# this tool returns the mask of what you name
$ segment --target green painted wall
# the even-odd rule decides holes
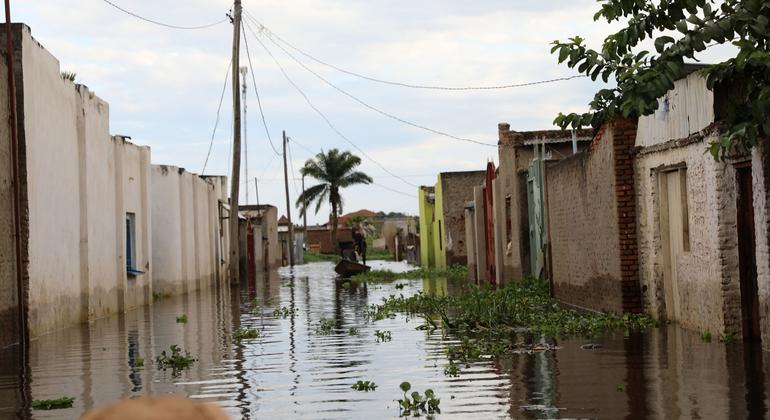
[[[433,224],[433,248],[435,256],[435,264],[433,267],[442,269],[446,267],[446,224],[444,218],[444,205],[441,176],[440,173],[434,190],[435,198],[434,209],[435,207],[435,216]]]
[[[433,229],[433,223],[435,211],[434,204],[430,203],[428,199],[430,193],[420,186],[418,193],[419,206],[420,240],[421,266],[426,268],[433,267],[435,264]]]

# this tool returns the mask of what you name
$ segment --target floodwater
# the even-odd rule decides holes
[[[463,285],[439,279],[401,281],[389,284],[344,284],[335,280],[331,263],[315,263],[280,270],[232,293],[226,287],[162,300],[150,307],[39,337],[31,342],[28,377],[22,383],[12,374],[13,352],[0,349],[0,419],[19,417],[19,399],[45,399],[69,396],[77,398],[72,409],[30,412],[35,419],[74,419],[91,407],[144,394],[174,393],[221,404],[235,418],[398,418],[399,383],[409,381],[418,392],[431,387],[441,399],[439,418],[650,418],[663,419],[686,418],[721,419],[765,418],[767,405],[765,366],[767,355],[754,346],[702,342],[699,335],[671,326],[628,336],[619,333],[592,340],[582,339],[557,340],[558,350],[476,362],[455,378],[444,375],[446,342],[439,331],[431,333],[415,329],[421,322],[401,317],[366,323],[365,308],[393,294],[413,294],[420,290],[432,293],[455,293]],[[157,371],[153,362],[155,356],[175,343],[200,360],[189,370],[176,377],[169,371]],[[237,326],[257,327],[263,336],[239,344],[229,338]],[[372,380],[379,386],[372,392],[359,392],[350,388],[358,380]],[[316,331],[321,318],[334,321],[334,333],[325,336]],[[376,342],[374,330],[391,331],[392,341]],[[408,269],[401,263],[374,263],[393,270]],[[176,323],[177,315],[187,314],[187,324]],[[284,314],[273,315],[275,308],[285,308]],[[143,367],[136,365],[139,358],[146,360]],[[351,336],[350,327],[359,329]]]

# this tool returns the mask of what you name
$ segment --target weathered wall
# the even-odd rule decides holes
[[[478,211],[474,212],[474,221],[473,219],[475,238],[474,243],[476,247],[477,264],[476,269],[476,280],[478,285],[488,282],[486,266],[487,266],[486,237],[485,239],[484,200],[484,189],[483,185],[473,187],[474,206]]]
[[[548,166],[546,170],[546,186],[548,205],[548,222],[550,235],[552,272],[555,296],[560,300],[580,307],[620,312],[620,254],[618,246],[618,223],[614,189],[612,130],[607,130],[602,138],[589,151]]]
[[[770,300],[770,166],[770,152],[766,143],[762,143],[752,151],[752,166],[754,174],[753,182],[754,192],[754,211],[756,235],[756,252],[758,287],[758,294],[760,306],[760,312],[762,339],[765,349],[770,348]]]
[[[217,261],[222,259],[220,231],[223,224],[219,223],[219,205],[221,186],[219,177],[201,177],[174,166],[152,165],[151,176],[152,204],[151,208],[153,224],[152,235],[152,259],[154,292],[164,294],[180,294],[209,287],[217,282],[217,273],[224,273]]]
[[[546,167],[546,193],[552,275],[554,294],[561,301],[577,306],[597,310],[617,312],[635,312],[640,310],[636,264],[636,235],[634,221],[632,150],[636,132],[634,124],[627,120],[616,120],[604,126],[586,151]]]
[[[439,180],[436,186],[436,211],[437,219],[442,221],[442,238],[438,238],[443,242],[444,253],[439,251],[436,266],[441,268],[457,264],[465,265],[467,261],[465,238],[464,207],[466,202],[473,200],[473,188],[485,181],[485,171],[469,171],[467,172],[447,172],[439,174]]]
[[[468,280],[474,283],[477,283],[477,246],[475,242],[476,235],[475,228],[475,208],[471,206],[466,205],[464,212],[465,233],[467,250],[467,258]]]
[[[509,123],[499,123],[498,128],[498,148],[499,164],[497,178],[500,190],[497,192],[501,199],[495,202],[496,211],[496,231],[507,233],[498,244],[495,255],[501,255],[502,267],[498,266],[497,271],[504,282],[521,279],[526,276],[530,275],[529,236],[527,197],[527,171],[534,156],[534,143],[545,142],[547,151],[553,160],[557,160],[572,155],[571,133],[560,130],[548,130],[517,132],[511,130]],[[575,132],[579,150],[583,150],[593,137],[591,130],[579,130]],[[505,210],[505,200],[509,196],[512,204],[509,212]],[[510,220],[511,226],[510,236],[506,231],[505,224]]]
[[[0,325],[4,326],[0,331],[0,348],[5,347],[19,341],[18,320],[18,310],[15,243],[14,236],[14,204],[12,179],[11,136],[8,122],[9,96],[8,82],[1,82],[0,87]],[[8,74],[4,55],[0,55],[0,74]]]
[[[81,221],[80,213],[78,135],[77,123],[78,99],[74,84],[61,79],[58,61],[32,38],[27,27],[23,27],[24,34],[21,38],[22,66],[17,73],[17,86],[23,99],[23,114],[19,115],[20,141],[25,144],[26,158],[29,230],[29,326],[32,335],[84,320],[81,301],[81,285],[80,257]]]

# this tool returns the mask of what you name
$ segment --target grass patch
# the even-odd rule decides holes
[[[393,255],[390,251],[386,250],[376,250],[368,246],[366,257],[367,261],[382,260],[393,260]]]
[[[310,251],[305,250],[304,253],[304,263],[319,262],[337,262],[341,259],[339,255],[333,254],[327,254],[317,253]]]
[[[422,317],[426,324],[417,328],[429,330],[441,329],[459,339],[461,344],[450,346],[447,351],[450,362],[476,360],[486,356],[496,356],[516,353],[524,347],[521,340],[573,336],[594,337],[612,330],[640,330],[657,326],[654,320],[644,315],[625,314],[621,316],[612,314],[578,311],[561,307],[556,300],[549,296],[547,283],[537,280],[527,280],[499,289],[480,288],[472,285],[465,288],[463,293],[457,296],[433,296],[421,292],[411,297],[392,296],[381,305],[366,311],[371,318],[382,319],[395,312],[401,312],[413,317]],[[446,373],[454,377],[459,371],[451,366]],[[543,349],[554,349],[549,345],[543,345]]]
[[[468,274],[467,268],[463,266],[453,266],[445,269],[421,268],[401,273],[394,272],[389,270],[372,270],[368,272],[355,275],[351,277],[351,281],[376,283],[381,282],[391,282],[396,280],[417,279],[445,278],[450,279],[466,279]]]
[[[70,397],[61,397],[56,399],[36,400],[32,401],[32,408],[35,410],[49,410],[71,408],[76,398]]]

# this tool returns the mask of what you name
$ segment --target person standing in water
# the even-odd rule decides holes
[[[366,253],[367,247],[366,238],[363,233],[363,230],[359,227],[355,227],[353,233],[353,238],[355,245],[356,249],[361,257],[362,262],[365,266],[366,262]]]

